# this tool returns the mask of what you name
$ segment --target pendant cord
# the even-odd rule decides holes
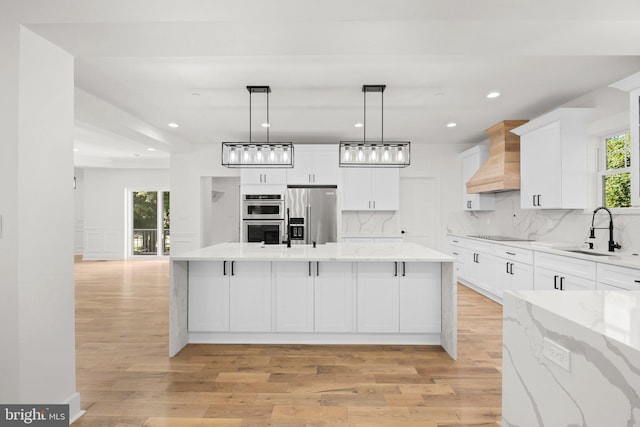
[[[249,90],[250,96],[250,104],[249,123],[249,141],[251,144],[252,140],[252,98],[252,94],[251,90]]]
[[[366,90],[362,92],[364,93],[364,109],[363,128],[363,142],[366,142],[366,92],[367,94]]]
[[[269,133],[270,129],[269,112],[269,91],[267,91],[267,109],[266,113],[267,119],[267,128],[266,126],[267,132],[267,143],[269,143]]]
[[[384,140],[384,136],[383,138],[384,132],[384,91],[382,91],[381,94],[381,142],[385,141]]]

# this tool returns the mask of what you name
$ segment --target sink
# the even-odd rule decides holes
[[[577,250],[566,250],[564,251],[570,252],[588,255],[595,256],[610,256],[610,254],[594,252],[594,251],[575,249]]]

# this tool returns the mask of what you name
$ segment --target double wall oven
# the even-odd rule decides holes
[[[244,194],[242,202],[242,218],[243,228],[242,233],[244,242],[263,242],[266,244],[278,244],[284,241],[285,224],[285,212],[283,195],[279,194]]]

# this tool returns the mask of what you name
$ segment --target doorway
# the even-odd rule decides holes
[[[129,236],[130,256],[170,256],[170,193],[166,191],[131,191],[129,200],[131,208],[130,212],[131,224]]]

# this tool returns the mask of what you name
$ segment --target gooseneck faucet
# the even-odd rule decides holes
[[[592,222],[590,230],[590,238],[595,240],[595,229],[607,229],[602,227],[598,228],[594,227],[594,222],[596,213],[601,210],[605,210],[609,214],[610,220],[608,230],[609,228],[609,232],[608,251],[613,253],[615,249],[620,249],[622,246],[615,242],[613,236],[613,231],[614,227],[613,224],[613,220],[611,211],[607,208],[603,206],[597,208],[593,211]]]

